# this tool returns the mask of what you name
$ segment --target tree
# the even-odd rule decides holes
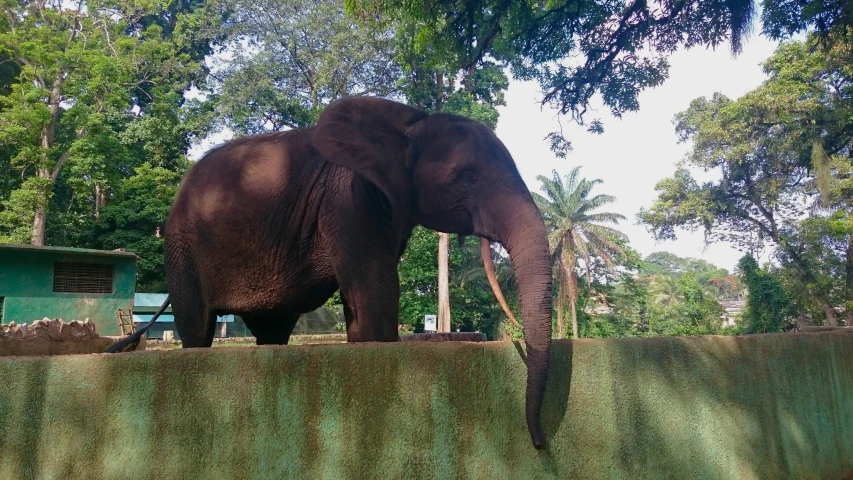
[[[613,309],[608,319],[613,323],[621,323],[625,326],[622,328],[623,336],[641,336],[649,333],[652,296],[650,292],[648,279],[627,273],[621,273],[620,280],[614,288],[612,299]]]
[[[683,300],[674,311],[684,321],[689,323],[689,330],[682,333],[699,334],[715,334],[721,329],[721,319],[723,308],[713,295],[700,283],[694,274],[688,273],[680,278],[680,295]]]
[[[422,331],[424,314],[436,314],[438,292],[438,274],[436,256],[438,237],[432,232],[422,227],[416,227],[398,266],[400,282],[400,322],[415,330]],[[482,331],[491,339],[498,339],[501,322],[500,309],[495,305],[491,291],[484,277],[472,272],[473,266],[479,263],[479,241],[474,238],[467,238],[463,246],[449,251],[449,268],[454,271],[470,273],[466,276],[460,273],[449,282],[449,296],[458,314],[453,324],[462,331]],[[498,272],[505,272],[504,261],[499,261],[497,267]],[[514,304],[515,299],[510,296],[509,301]],[[499,277],[507,281],[505,274]],[[496,254],[496,259],[500,260],[500,256]]]
[[[592,256],[602,259],[611,271],[615,268],[614,255],[622,253],[623,249],[617,242],[627,240],[624,234],[601,223],[616,224],[625,217],[619,214],[607,212],[597,212],[596,210],[615,201],[614,197],[600,194],[590,198],[588,196],[595,185],[602,183],[600,179],[590,180],[579,178],[580,167],[575,167],[565,178],[561,178],[555,170],[551,179],[544,176],[538,176],[545,196],[533,193],[534,199],[549,230],[549,241],[554,259],[558,266],[559,276],[558,311],[558,337],[564,336],[564,326],[562,320],[563,300],[568,299],[571,311],[573,338],[579,338],[576,307],[578,297],[577,260],[579,256],[584,262],[588,281],[591,281],[590,269]]]
[[[678,280],[675,276],[669,275],[656,275],[651,282],[651,293],[654,295],[653,300],[655,304],[661,305],[666,308],[673,308],[681,301],[680,297],[681,289]]]
[[[170,209],[183,172],[143,164],[135,169],[135,175],[124,181],[111,202],[104,207],[92,233],[97,248],[108,249],[122,248],[135,253],[140,259],[137,263],[137,291],[166,292],[165,275],[163,268],[163,237],[165,233],[163,225]]]
[[[747,251],[753,251],[755,240],[775,245],[777,260],[797,271],[803,288],[818,301],[829,324],[837,324],[835,308],[797,238],[801,218],[808,213],[819,215],[829,209],[848,219],[852,209],[850,192],[850,148],[853,130],[851,121],[853,85],[850,67],[853,63],[847,35],[831,34],[836,43],[831,49],[817,48],[818,37],[812,37],[806,42],[785,42],[765,64],[769,79],[758,88],[737,100],[731,100],[721,95],[694,100],[689,108],[676,116],[676,129],[682,141],[692,140],[691,152],[674,176],[658,183],[659,198],[651,208],[642,210],[637,217],[647,224],[658,238],[675,238],[675,228],[704,229],[709,240],[726,240]],[[687,167],[718,171],[721,180],[700,184],[695,181]]]
[[[140,162],[140,152],[160,154],[151,161],[172,161],[181,155],[191,133],[177,126],[184,103],[181,93],[190,81],[203,81],[203,60],[207,39],[195,29],[213,16],[194,2],[142,6],[120,0],[104,3],[21,2],[7,1],[0,19],[0,56],[15,67],[2,73],[0,91],[0,149],[20,180],[13,181],[0,211],[0,241],[43,244],[51,233],[50,216],[61,204],[67,211],[57,213],[57,219],[71,222],[54,228],[55,235],[82,234],[123,176]],[[89,208],[85,214],[77,209],[85,198]],[[141,137],[156,131],[156,139]]]
[[[839,210],[828,216],[813,216],[800,221],[791,235],[791,247],[797,251],[801,262],[810,271],[812,289],[820,291],[829,304],[845,312],[847,325],[853,325],[853,305],[851,305],[850,277],[853,273],[850,265],[853,260],[851,241],[853,223],[846,212]],[[808,289],[803,289],[802,285],[806,282],[802,274],[802,268],[788,263],[783,263],[777,273],[788,281],[785,291],[798,311],[809,314],[812,318],[827,316],[821,301],[815,302]]]
[[[790,317],[788,313],[790,302],[779,279],[759,267],[757,261],[751,255],[746,255],[739,260],[738,267],[742,278],[748,289],[747,301],[741,316],[745,323],[744,330],[751,333],[781,332]]]
[[[221,0],[232,13],[223,26],[227,38],[223,45],[231,58],[215,67],[210,84],[210,100],[215,106],[219,125],[230,127],[239,135],[310,126],[328,103],[338,98],[354,95],[399,96],[398,82],[402,76],[401,67],[395,59],[394,28],[360,21],[343,13],[342,2],[335,0],[308,2],[301,0],[269,1]]]
[[[642,262],[641,273],[649,276],[653,293],[659,296],[654,299],[658,302],[662,301],[668,305],[672,305],[676,300],[672,293],[676,291],[677,279],[686,273],[693,273],[701,285],[706,288],[718,298],[723,299],[729,299],[738,298],[742,292],[736,277],[730,274],[726,269],[720,268],[702,259],[688,258],[683,258],[669,252],[655,252],[648,255]]]
[[[638,96],[644,89],[661,85],[669,74],[668,56],[680,48],[715,47],[728,40],[734,53],[740,52],[743,40],[751,31],[759,2],[752,0],[671,0],[656,2],[641,0],[614,2],[599,0],[568,2],[485,0],[480,2],[432,0],[347,0],[347,11],[363,17],[407,18],[414,26],[409,33],[422,48],[440,58],[455,58],[464,71],[488,60],[510,68],[514,78],[538,81],[544,93],[542,103],[552,105],[582,125],[594,98],[599,98],[614,116],[639,109]],[[810,28],[825,36],[851,25],[851,14],[844,1],[813,2],[762,0],[761,5],[763,34],[777,41]],[[564,156],[572,145],[559,131],[547,137],[555,151]],[[604,129],[598,118],[588,122],[590,131],[599,133]]]

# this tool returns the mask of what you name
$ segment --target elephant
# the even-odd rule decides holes
[[[430,113],[386,98],[349,96],[331,102],[311,127],[246,136],[226,142],[206,153],[184,176],[164,225],[164,265],[169,295],[160,312],[171,302],[176,327],[185,349],[212,346],[216,315],[240,314],[259,344],[286,344],[300,314],[319,308],[338,290],[343,303],[348,342],[398,342],[400,284],[397,267],[415,225],[433,230],[480,238],[488,273],[494,276],[488,244],[501,243],[509,254],[517,280],[527,357],[526,420],[533,445],[540,450],[546,444],[539,419],[547,381],[551,343],[552,274],[546,226],[507,148],[489,128],[477,121],[447,113]],[[157,318],[109,348],[110,352],[126,351]]]

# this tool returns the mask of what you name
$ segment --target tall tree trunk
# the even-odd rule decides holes
[[[846,251],[846,259],[845,270],[846,276],[845,280],[846,288],[846,303],[845,307],[846,313],[846,326],[853,326],[853,233],[848,238],[848,245]]]
[[[438,305],[437,332],[450,332],[450,320],[451,314],[450,310],[449,289],[449,234],[440,232],[438,234],[439,241],[438,244]],[[435,78],[436,86],[434,107],[436,112],[442,111],[444,103],[444,95],[443,91],[444,83],[444,76],[441,72],[437,72]]]
[[[49,197],[55,177],[49,166],[49,153],[54,144],[56,126],[58,118],[64,80],[61,75],[53,81],[48,101],[50,115],[48,121],[43,127],[40,136],[42,151],[42,163],[37,172],[38,177],[51,181],[43,193],[45,197]],[[43,246],[45,238],[47,209],[48,203],[47,198],[41,198],[39,204],[35,207],[31,243],[37,246]],[[60,168],[59,162],[54,168]]]
[[[94,211],[95,218],[99,218],[100,210],[104,206],[105,202],[105,196],[101,187],[102,186],[95,184],[95,191],[94,195],[95,199],[95,213]]]
[[[47,198],[39,198],[39,202],[35,208],[33,220],[31,243],[36,246],[44,246],[46,227],[46,220]],[[48,169],[40,168],[37,173],[40,178],[50,179],[50,173]],[[46,197],[51,192],[48,190],[42,194]]]
[[[819,296],[818,300],[826,317],[827,322],[828,326],[838,326],[838,321],[833,307],[823,296]]]
[[[579,331],[577,319],[576,308],[576,299],[572,298],[570,301],[571,315],[572,319],[573,339],[579,339]]]
[[[563,256],[562,263],[565,270],[563,274],[568,287],[568,293],[570,305],[573,339],[580,338],[577,318],[576,305],[578,298],[578,286],[575,274],[576,261],[574,245],[570,233],[564,241],[562,256]]]
[[[449,234],[439,232],[438,259],[438,309],[437,328],[438,332],[450,332],[450,312],[449,289]]]
[[[564,339],[565,331],[564,319],[563,316],[565,307],[564,304],[565,293],[564,280],[562,273],[562,269],[561,267],[559,280],[560,282],[558,288],[558,297],[557,320],[557,338]]]

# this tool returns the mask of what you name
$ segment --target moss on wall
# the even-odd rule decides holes
[[[532,449],[523,416],[525,371],[522,347],[512,343],[414,343],[214,349],[0,360],[0,478],[168,478],[172,479],[263,478],[526,478],[841,479],[853,472],[853,334],[835,332],[724,337],[556,341],[543,421],[550,448],[542,452]]]

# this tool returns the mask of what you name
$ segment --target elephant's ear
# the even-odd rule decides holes
[[[367,179],[381,190],[390,202],[395,225],[399,230],[412,214],[414,198],[412,175],[407,166],[406,156],[411,140],[406,131],[429,114],[401,103],[372,97],[346,97],[330,104],[319,117],[312,139],[313,144],[326,160],[354,171]]]

